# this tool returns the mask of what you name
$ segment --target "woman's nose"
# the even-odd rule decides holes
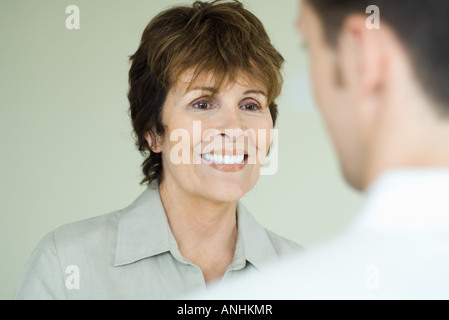
[[[232,109],[223,109],[223,113],[220,117],[219,128],[217,128],[223,138],[230,138],[232,139],[243,135],[244,125],[238,111],[240,110]]]

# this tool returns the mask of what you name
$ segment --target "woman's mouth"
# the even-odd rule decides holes
[[[208,153],[206,154],[202,154],[201,156],[204,161],[204,163],[209,165],[215,169],[222,171],[229,172],[234,172],[242,170],[247,163],[248,155],[244,154],[238,155],[230,155],[214,154]]]
[[[225,164],[229,165],[236,164],[243,164],[245,160],[245,155],[226,155],[208,154],[204,154],[203,153],[202,158],[214,164]]]

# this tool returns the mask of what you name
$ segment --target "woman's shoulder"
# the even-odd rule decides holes
[[[46,240],[51,239],[50,243],[55,246],[59,254],[67,253],[72,255],[78,252],[85,254],[94,253],[104,254],[105,252],[114,253],[118,238],[124,227],[134,229],[145,221],[149,224],[154,223],[155,214],[150,214],[159,210],[162,205],[157,201],[158,193],[154,190],[146,189],[129,205],[125,208],[101,215],[65,224],[55,229],[48,234]],[[122,225],[124,221],[129,223],[124,226]]]
[[[115,247],[119,221],[124,210],[119,210],[110,213],[65,224],[55,229],[46,235],[46,243],[54,247],[55,252],[60,262],[78,260],[92,260],[93,256],[98,261],[111,259],[115,253]]]
[[[276,252],[279,256],[283,256],[295,253],[304,250],[304,248],[295,242],[284,237],[266,228],[265,229],[265,230]]]
[[[113,212],[106,214],[69,223],[63,225],[52,231],[55,242],[59,243],[64,242],[71,243],[75,240],[80,241],[86,241],[86,244],[90,243],[95,240],[96,244],[106,240],[111,240],[111,238],[117,231],[118,222],[124,210],[118,210]]]
[[[70,278],[82,272],[84,280],[91,274],[98,274],[97,270],[105,269],[105,266],[109,265],[113,258],[117,226],[117,221],[122,211],[117,211],[108,214],[63,225],[45,235],[38,244],[29,258],[21,276],[15,295],[15,299],[65,299],[70,292],[76,292],[80,290],[67,290],[71,287]]]

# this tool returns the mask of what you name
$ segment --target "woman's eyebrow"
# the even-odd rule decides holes
[[[216,93],[218,89],[214,87],[195,87],[190,89],[189,88],[188,92],[197,91],[204,91],[214,93]],[[252,94],[258,94],[267,97],[267,93],[262,90],[252,89],[250,89],[243,92],[243,95]]]

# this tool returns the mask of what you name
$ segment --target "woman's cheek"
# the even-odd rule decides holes
[[[273,124],[272,120],[270,115],[263,123],[259,124],[258,135],[257,133],[256,141],[258,153],[258,162],[261,166],[264,165],[266,157],[269,151],[273,141],[274,133]]]

